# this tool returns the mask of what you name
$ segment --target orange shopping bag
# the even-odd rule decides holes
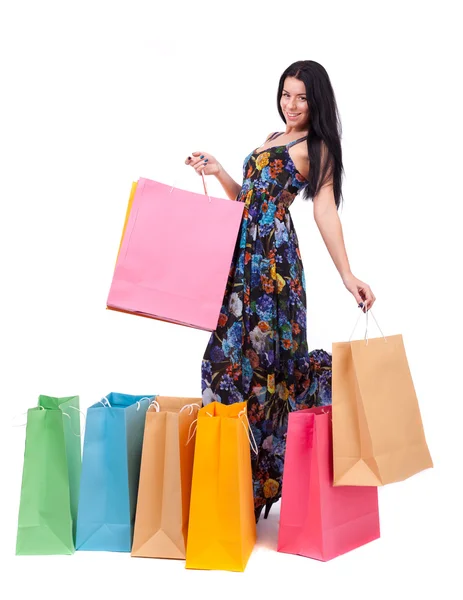
[[[186,567],[192,569],[211,569],[237,571],[244,571],[256,539],[256,531],[253,496],[249,432],[246,402],[229,405],[213,402],[202,408],[198,414],[194,462],[186,559]]]
[[[123,229],[120,242],[118,251],[118,255],[119,255],[127,225],[131,210],[135,194],[137,187],[137,182],[132,182],[131,190],[127,207]]]

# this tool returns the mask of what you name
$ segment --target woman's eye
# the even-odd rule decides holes
[[[287,93],[282,93],[283,97],[288,98],[289,98],[289,94]],[[299,97],[299,100],[303,101],[307,101],[308,100],[304,97]]]

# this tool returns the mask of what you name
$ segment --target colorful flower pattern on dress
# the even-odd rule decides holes
[[[291,159],[288,144],[252,152],[246,157],[243,167],[243,184],[237,200],[246,203],[217,328],[211,335],[202,363],[202,391],[204,404],[213,401],[228,403],[247,401],[249,422],[260,453],[253,457],[254,494],[256,511],[265,504],[280,499],[286,439],[288,413],[299,409],[331,404],[331,355],[323,350],[308,351],[306,326],[306,293],[304,273],[298,241],[289,210],[296,195],[307,183]]]

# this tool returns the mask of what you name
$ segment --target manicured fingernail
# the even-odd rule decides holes
[[[204,155],[202,155],[201,154],[200,159],[203,159],[204,157]]]
[[[208,160],[207,157],[206,159],[204,159],[205,164]]]
[[[186,158],[189,160],[191,160],[191,157],[189,156]]]
[[[358,307],[363,308],[364,305],[362,301],[359,305],[358,303]]]

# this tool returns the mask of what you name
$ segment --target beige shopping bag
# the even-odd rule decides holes
[[[195,441],[195,421],[202,402],[200,398],[180,398],[157,396],[147,412],[144,433],[137,506],[131,555],[138,557],[168,558],[185,559],[186,545]]]
[[[401,334],[385,337],[369,338],[365,334],[366,339],[332,344],[332,390],[334,485],[378,486],[403,480],[433,465],[425,437],[420,411]]]

